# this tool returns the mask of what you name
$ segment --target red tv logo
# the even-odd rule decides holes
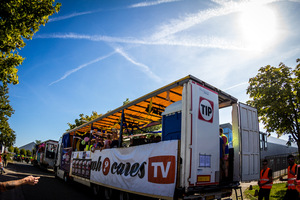
[[[198,117],[201,121],[202,120],[212,123],[213,121],[214,104],[214,102],[202,97],[200,97],[199,104],[199,110]]]
[[[175,181],[175,156],[155,156],[157,157],[153,157],[149,158],[148,167],[148,181],[154,183],[163,184],[167,184],[174,183]]]

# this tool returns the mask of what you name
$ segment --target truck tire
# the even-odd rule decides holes
[[[119,194],[119,199],[122,200],[130,200],[130,196],[129,193],[122,191],[120,191]]]
[[[113,189],[105,187],[104,190],[104,199],[107,200],[112,200],[113,198]]]
[[[93,194],[95,197],[100,197],[101,191],[101,186],[100,186],[96,184],[92,184],[91,187]],[[104,198],[99,198],[102,199]]]

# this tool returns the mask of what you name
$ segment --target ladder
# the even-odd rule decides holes
[[[243,200],[242,190],[241,187],[234,187],[235,194],[236,200]],[[239,195],[238,193],[239,190]]]

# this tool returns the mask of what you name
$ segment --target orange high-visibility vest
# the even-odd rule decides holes
[[[269,178],[268,176],[270,168],[268,168],[266,169],[264,175],[263,172],[265,170],[261,170],[260,175],[260,183],[263,184],[267,182],[268,180],[269,182]],[[260,187],[266,189],[271,189],[272,187],[273,182],[266,184]]]
[[[293,173],[295,173],[295,169],[297,165],[295,163],[292,167],[292,169],[289,165],[288,168],[288,182],[287,180],[288,185],[288,189],[292,189],[294,190],[296,189],[295,185],[296,175],[292,175],[290,172],[291,169]]]

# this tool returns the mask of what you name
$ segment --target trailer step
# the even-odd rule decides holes
[[[236,200],[243,200],[243,196],[241,187],[234,187],[233,190],[234,188]]]

